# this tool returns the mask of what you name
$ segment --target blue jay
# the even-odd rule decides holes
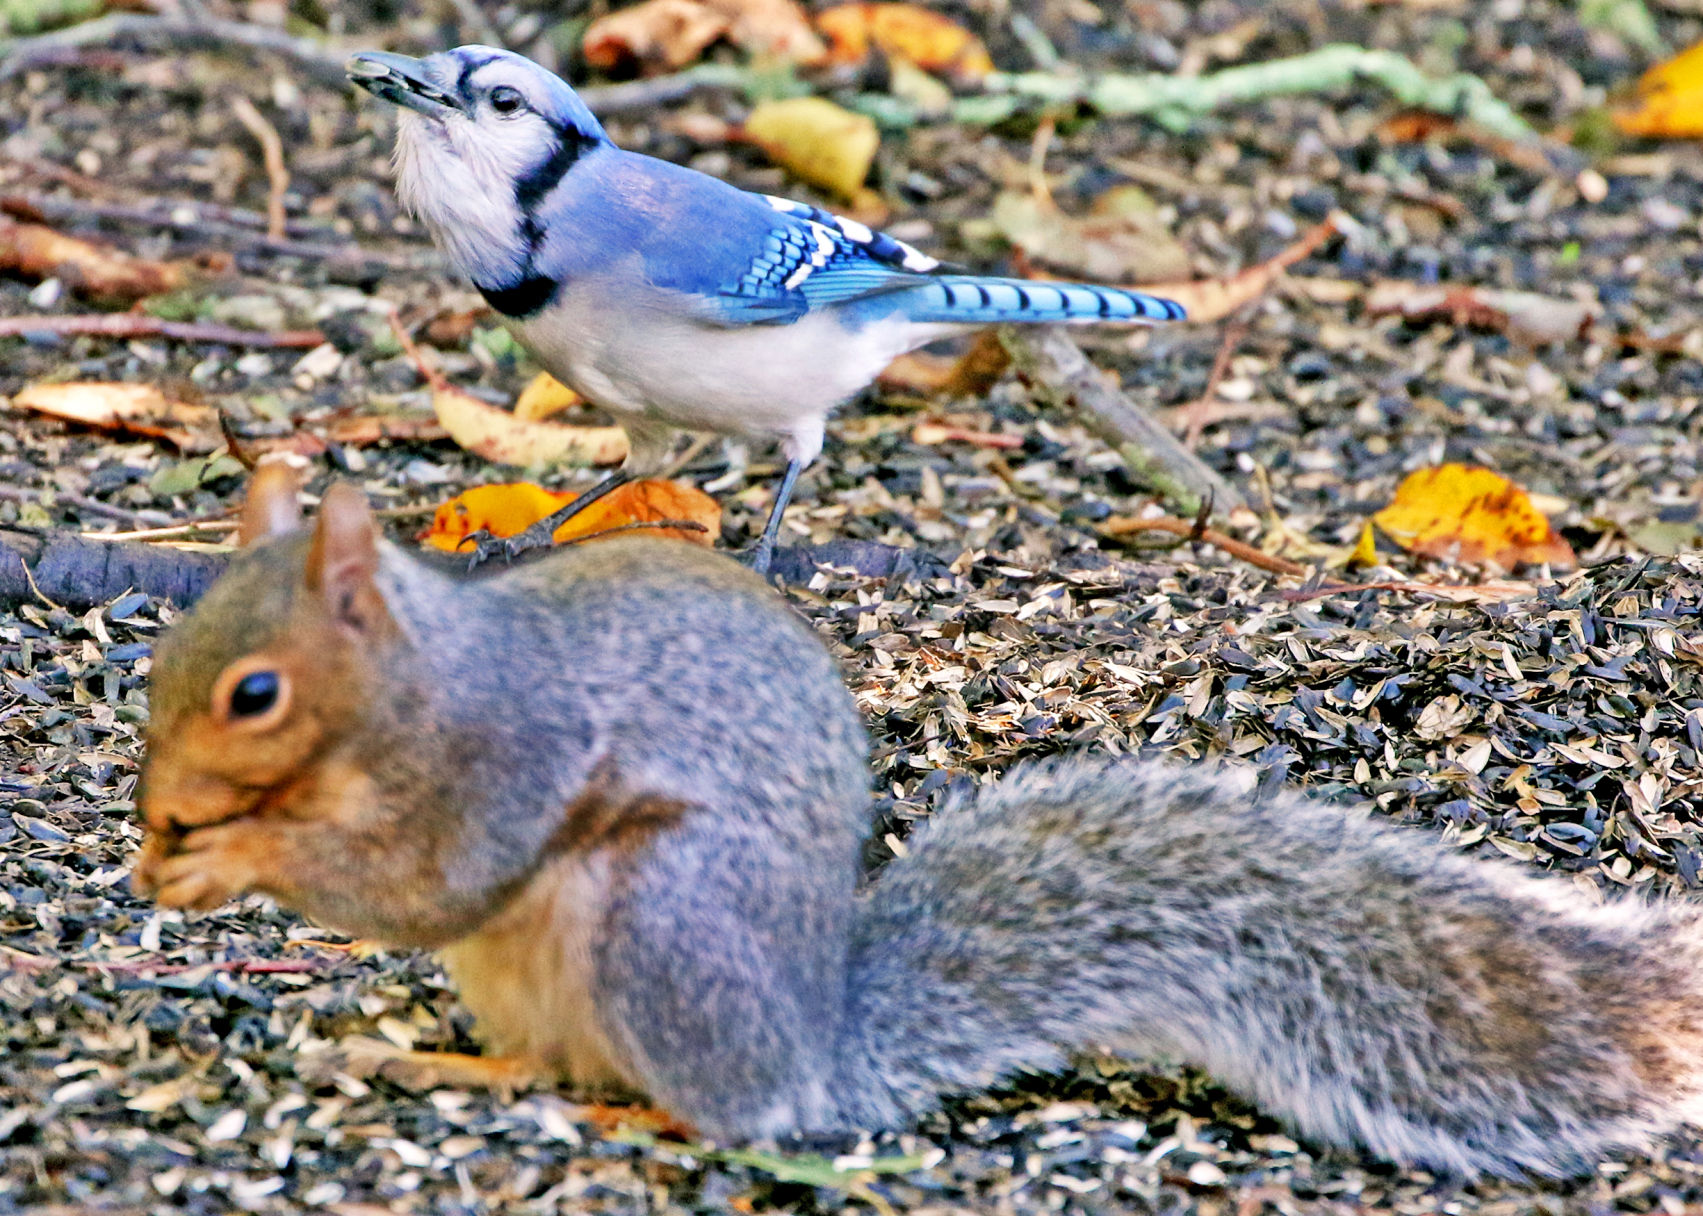
[[[514,53],[471,44],[420,59],[384,52],[356,53],[346,66],[353,82],[401,108],[395,157],[401,201],[424,223],[455,269],[470,279],[520,342],[558,379],[615,415],[628,431],[631,452],[621,472],[509,543],[510,554],[548,541],[563,517],[627,477],[652,474],[666,464],[674,427],[778,440],[789,463],[751,564],[765,572],[798,474],[820,453],[829,412],[872,382],[894,357],[938,339],[1000,322],[1147,322],[1181,319],[1185,311],[1174,302],[1116,288],[947,274],[937,260],[885,234],[803,203],[749,193],[700,172],[616,147],[574,89],[549,71]]]

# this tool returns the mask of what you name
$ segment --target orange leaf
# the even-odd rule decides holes
[[[208,452],[221,445],[216,412],[210,407],[171,400],[153,385],[103,382],[79,382],[26,387],[13,397],[14,405],[67,421],[161,439],[186,452]]]
[[[795,0],[706,0],[710,7],[721,13],[731,21],[729,40],[750,54],[806,65],[820,64],[826,56],[827,49],[812,27],[803,6]]]
[[[708,46],[724,37],[749,53],[802,64],[818,64],[827,52],[795,0],[646,0],[598,19],[587,28],[582,45],[586,61],[596,67],[611,68],[634,62],[652,71],[677,69],[697,59]]]
[[[1414,552],[1466,564],[1490,564],[1509,570],[1520,564],[1546,563],[1569,569],[1577,563],[1570,546],[1535,508],[1524,490],[1491,470],[1457,463],[1414,472],[1402,481],[1391,504],[1372,517],[1379,527],[1402,547]]]
[[[852,3],[831,8],[816,16],[816,26],[830,41],[829,60],[838,63],[860,63],[867,57],[872,46],[887,56],[905,60],[924,70],[944,72],[965,81],[979,79],[994,70],[990,56],[979,38],[949,18],[921,6],[905,3]]]
[[[1612,116],[1616,127],[1624,134],[1651,137],[1703,137],[1703,43],[1699,43],[1645,73],[1638,85],[1639,101],[1634,109],[1616,111]]]
[[[557,544],[635,523],[679,519],[698,524],[705,530],[657,528],[641,530],[712,546],[720,533],[720,508],[713,498],[693,488],[657,478],[622,485],[561,525],[552,537]],[[419,537],[424,544],[453,553],[462,549],[465,537],[482,529],[498,537],[513,536],[575,498],[574,494],[550,492],[532,483],[512,483],[479,487],[466,491],[438,507],[431,527]]]
[[[704,49],[728,32],[732,24],[726,16],[695,0],[649,0],[600,18],[587,27],[583,41],[583,53],[588,64],[607,70],[632,61],[650,70],[676,70],[697,59]]]

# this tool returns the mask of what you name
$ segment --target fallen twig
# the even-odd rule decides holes
[[[1335,214],[1303,233],[1295,242],[1270,259],[1245,269],[1229,278],[1146,284],[1140,290],[1176,301],[1184,307],[1191,322],[1200,323],[1222,319],[1262,296],[1288,267],[1311,255],[1340,231],[1340,221]]]
[[[1246,505],[1241,493],[1181,444],[1161,422],[1107,379],[1060,328],[1048,326],[1035,329],[1001,328],[1000,335],[1020,375],[1054,405],[1077,407],[1089,424],[1120,451],[1130,469],[1183,510],[1194,511],[1206,500],[1224,513]]]
[[[1137,518],[1114,516],[1101,522],[1099,529],[1102,534],[1117,539],[1148,531],[1159,531],[1218,547],[1230,555],[1271,573],[1295,576],[1305,576],[1311,573],[1311,568],[1289,560],[1264,553],[1242,541],[1206,526],[1202,522],[1166,517]]]
[[[269,348],[313,348],[325,342],[325,336],[317,330],[260,331],[240,329],[215,323],[170,321],[147,314],[126,312],[100,315],[61,315],[0,317],[0,338],[42,333],[70,336],[103,336],[117,338],[161,337],[182,341]]]
[[[1214,415],[1212,408],[1218,404],[1214,399],[1219,385],[1227,373],[1236,348],[1247,334],[1249,327],[1246,319],[1238,318],[1226,326],[1216,355],[1203,390],[1197,400],[1187,405],[1167,411],[1167,422],[1184,422],[1185,430],[1182,442],[1191,451],[1197,446],[1203,429]]]
[[[277,131],[246,96],[238,94],[231,98],[231,109],[238,120],[255,138],[262,150],[263,164],[269,181],[267,235],[271,240],[282,241],[287,235],[287,225],[284,200],[290,184],[290,176],[285,161],[282,141]]]

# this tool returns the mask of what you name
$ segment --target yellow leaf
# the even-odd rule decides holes
[[[581,399],[577,393],[563,385],[546,371],[537,375],[521,392],[514,407],[514,416],[527,421],[542,421],[579,403]]]
[[[1367,521],[1363,526],[1359,539],[1348,557],[1346,564],[1349,568],[1363,568],[1373,566],[1377,564],[1374,530],[1371,522]]]
[[[647,534],[671,536],[711,547],[719,536],[720,508],[713,498],[694,488],[657,478],[626,484],[595,501],[560,526],[552,537],[557,544],[638,522],[677,520],[698,524],[702,530],[661,528],[641,530]],[[465,537],[482,530],[500,538],[515,535],[575,499],[573,494],[552,492],[532,483],[512,483],[477,487],[455,497],[437,508],[432,525],[419,538],[425,545],[451,552],[463,550]]]
[[[858,196],[880,143],[875,121],[867,116],[854,113],[819,97],[801,97],[760,103],[752,111],[744,127],[746,136],[764,149],[771,158],[803,180],[849,199]]]
[[[443,383],[433,390],[433,406],[441,426],[459,446],[493,462],[530,467],[570,464],[607,465],[624,460],[627,449],[626,433],[618,426],[570,426],[522,419],[449,385]]]
[[[918,5],[905,3],[852,3],[831,8],[816,16],[817,27],[830,41],[829,56],[832,63],[860,63],[866,58],[872,46],[891,58],[900,59],[925,70],[944,72],[962,80],[976,80],[990,73],[994,67],[982,40],[951,19]]]
[[[1634,109],[1614,111],[1613,120],[1619,131],[1629,135],[1652,137],[1703,137],[1703,43],[1699,43],[1645,73],[1638,85],[1639,101]]]
[[[1533,506],[1523,489],[1488,469],[1455,463],[1413,472],[1401,483],[1391,504],[1372,517],[1379,527],[1404,549],[1465,564],[1488,564],[1507,569],[1526,563],[1545,563],[1568,569],[1577,563],[1572,549]]]

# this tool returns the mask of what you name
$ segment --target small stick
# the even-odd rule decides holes
[[[237,94],[232,97],[230,104],[235,117],[255,138],[261,147],[264,167],[269,181],[267,236],[274,241],[283,241],[288,233],[284,199],[291,181],[285,161],[282,141],[275,128],[245,95]]]
[[[1195,511],[1202,500],[1211,500],[1228,512],[1246,505],[1241,493],[1179,442],[1154,415],[1110,382],[1060,327],[1048,326],[1027,330],[1004,325],[999,334],[1020,375],[1054,405],[1076,406],[1084,419],[1122,454],[1131,471],[1151,484],[1183,510]]]
[[[1166,516],[1150,518],[1136,518],[1113,516],[1100,525],[1100,533],[1116,539],[1147,531],[1165,532],[1189,540],[1210,544],[1241,560],[1272,573],[1295,576],[1306,576],[1312,573],[1310,568],[1290,560],[1266,554],[1243,542],[1204,525],[1204,520],[1189,521]]]
[[[402,324],[399,312],[394,308],[386,315],[393,333],[404,352],[414,364],[419,374],[435,392],[450,388],[446,378],[438,371],[427,363],[420,348]]]
[[[150,541],[174,539],[199,533],[226,534],[238,530],[239,524],[237,520],[212,520],[122,532],[79,532],[79,536],[87,540],[112,542],[125,541]]]
[[[1221,342],[1202,393],[1196,401],[1167,412],[1167,421],[1174,423],[1180,420],[1186,421],[1186,429],[1182,442],[1190,451],[1197,447],[1203,430],[1212,415],[1213,399],[1219,385],[1227,373],[1236,348],[1248,333],[1249,325],[1245,319],[1237,318],[1226,325]]]
[[[120,338],[162,337],[180,341],[269,348],[313,348],[325,342],[324,334],[317,330],[291,330],[271,332],[240,329],[215,323],[169,321],[146,313],[99,314],[0,317],[0,338],[45,333],[67,336],[102,336]]]

